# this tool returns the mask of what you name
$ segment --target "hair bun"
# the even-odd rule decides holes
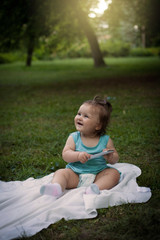
[[[105,109],[106,107],[108,111],[111,112],[112,112],[112,106],[110,102],[109,103],[106,96],[103,100],[100,96],[95,96],[93,100],[94,101],[98,104],[99,104],[105,107]]]

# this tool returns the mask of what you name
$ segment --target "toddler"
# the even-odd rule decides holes
[[[86,194],[99,194],[101,190],[114,188],[113,187],[118,184],[120,177],[119,171],[114,168],[109,167],[106,163],[106,161],[111,164],[114,164],[118,162],[119,158],[118,154],[114,146],[113,142],[109,136],[105,134],[110,118],[112,107],[110,103],[106,99],[102,99],[97,95],[93,100],[89,100],[84,102],[80,107],[76,116],[74,120],[75,126],[77,131],[70,134],[67,140],[63,150],[62,155],[64,161],[68,163],[65,169],[60,169],[55,172],[51,183],[45,185],[41,187],[40,191],[42,195],[45,194],[58,198],[62,195],[65,189],[70,189],[78,187],[85,186],[86,188]],[[109,154],[92,159],[90,159],[93,154],[96,154],[108,150],[113,150],[113,152]]]

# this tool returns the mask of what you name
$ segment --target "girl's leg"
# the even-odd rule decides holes
[[[79,182],[79,178],[78,174],[74,173],[71,169],[60,169],[56,171],[54,175],[51,183],[53,184],[55,183],[59,183],[62,189],[63,192],[65,189],[69,189],[76,188]]]
[[[97,174],[94,184],[96,184],[99,188],[101,190],[107,189],[111,189],[112,188],[118,184],[120,178],[120,174],[116,169],[112,168],[108,168],[106,169],[101,172]]]
[[[58,198],[62,195],[64,190],[67,188],[69,188],[68,189],[77,187],[79,180],[79,176],[76,174],[70,169],[59,169],[61,170],[57,170],[54,175],[51,183],[49,184],[43,185],[40,190],[40,193],[43,195],[50,195],[56,198]]]

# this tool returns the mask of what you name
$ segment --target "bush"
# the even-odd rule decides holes
[[[25,59],[25,54],[21,51],[13,51],[15,52],[4,53],[0,53],[0,64],[10,63],[18,61],[24,61]]]
[[[103,56],[120,57],[124,57],[129,55],[130,49],[130,44],[128,43],[123,42],[119,41],[114,41],[108,40],[108,41],[101,43],[100,44],[101,49],[103,54]]]
[[[149,49],[147,50],[151,52],[152,56],[160,56],[160,47],[154,47],[150,48],[146,48]]]
[[[43,44],[41,44],[39,48],[36,48],[33,54],[33,60],[38,60],[36,59],[41,60],[50,60],[51,58],[50,54],[48,53],[48,49],[44,47],[46,46]]]
[[[82,41],[84,42],[78,42],[72,45],[66,49],[63,49],[53,53],[53,54],[55,57],[66,58],[76,58],[85,57],[87,58],[92,56],[91,53],[90,47],[87,41]]]
[[[130,44],[119,41],[113,41],[109,40],[106,42],[101,42],[100,44],[100,48],[104,57],[108,56],[119,57],[128,56],[130,51]],[[87,41],[82,41],[84,42],[78,42],[74,44],[70,47],[64,50],[58,51],[53,55],[56,55],[58,57],[62,57],[75,58],[84,57],[89,58],[87,57],[92,57],[92,55],[89,44]]]
[[[131,49],[130,54],[130,56],[140,57],[155,56],[159,56],[160,54],[160,48],[156,47],[158,48],[135,48]]]
[[[91,52],[90,47],[88,43],[82,42],[84,43],[78,44],[80,43],[77,43],[72,46],[71,47],[71,48],[66,51],[66,53],[67,57],[71,58],[84,57],[91,57]]]
[[[8,53],[0,53],[0,64],[10,63],[14,61],[12,54]]]

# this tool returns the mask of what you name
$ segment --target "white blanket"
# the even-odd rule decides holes
[[[96,217],[97,213],[96,209],[129,203],[140,203],[148,201],[151,196],[150,188],[139,187],[136,182],[136,178],[141,174],[141,170],[135,165],[123,163],[118,163],[113,166],[122,172],[122,178],[119,184],[110,190],[103,190],[100,195],[85,195],[85,187],[83,187],[65,191],[64,195],[60,198],[54,201],[51,196],[41,196],[39,192],[40,188],[42,185],[50,182],[54,173],[39,179],[30,178],[24,181],[18,181],[6,182],[0,181],[0,240],[6,240],[24,236],[31,236],[43,229],[63,218],[67,220],[72,219],[87,219]]]

